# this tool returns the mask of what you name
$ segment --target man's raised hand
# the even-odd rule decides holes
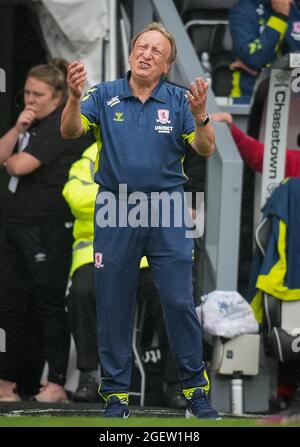
[[[70,93],[70,95],[78,99],[80,99],[82,95],[83,90],[85,81],[87,77],[87,73],[86,73],[84,65],[82,62],[75,61],[71,63],[70,64],[68,68],[67,81],[69,87]]]

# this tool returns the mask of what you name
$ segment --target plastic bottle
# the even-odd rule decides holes
[[[231,381],[231,401],[232,413],[235,415],[242,415],[243,413],[243,380],[240,378],[233,378]]]
[[[212,84],[212,76],[211,78],[212,69],[209,58],[209,56],[208,52],[202,52],[201,57],[201,64],[204,72],[204,76],[206,81],[209,85],[210,88]]]

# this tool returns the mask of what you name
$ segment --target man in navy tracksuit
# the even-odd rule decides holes
[[[70,90],[70,98],[63,112],[61,131],[66,138],[76,138],[92,127],[98,141],[99,151],[95,167],[95,180],[100,186],[95,209],[95,237],[94,241],[98,335],[98,350],[103,373],[99,392],[106,401],[105,417],[128,417],[128,396],[131,374],[132,331],[135,299],[138,281],[140,260],[146,254],[160,296],[171,346],[180,368],[182,388],[187,401],[187,417],[206,418],[218,418],[218,413],[211,407],[207,397],[209,382],[202,359],[202,338],[201,329],[195,310],[192,293],[192,240],[186,237],[187,224],[175,222],[182,211],[183,184],[187,181],[182,169],[182,161],[186,152],[184,141],[188,141],[199,155],[210,156],[214,150],[214,132],[206,112],[207,83],[198,77],[188,92],[167,82],[164,78],[176,56],[175,38],[160,24],[154,22],[133,39],[129,61],[131,70],[123,79],[100,84],[89,91],[80,104],[83,87],[86,76],[83,65],[77,61],[70,64],[68,78]],[[162,204],[153,199],[153,193],[176,194],[177,200],[171,201],[168,216],[162,212]],[[136,210],[136,199],[140,204],[140,213],[147,216],[142,224],[136,226],[133,221],[139,214]],[[167,217],[171,217],[169,226],[162,221]],[[103,225],[110,214],[111,221],[107,226]],[[120,193],[120,185],[127,188]]]
[[[262,68],[273,62],[281,55],[290,52],[300,51],[300,0],[240,0],[231,10],[229,16],[230,29],[233,40],[234,52],[237,59],[232,65],[235,69],[233,73],[231,96],[236,98],[241,97],[246,97],[250,100],[257,75]]]

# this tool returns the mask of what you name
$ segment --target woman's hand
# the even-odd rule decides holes
[[[15,125],[16,131],[17,129],[18,134],[20,134],[24,132],[31,126],[34,121],[36,117],[36,115],[34,110],[35,109],[30,106],[28,106],[21,112],[19,116]]]

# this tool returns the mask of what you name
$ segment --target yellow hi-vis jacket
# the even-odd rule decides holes
[[[82,266],[94,262],[93,248],[94,228],[93,220],[96,196],[98,192],[99,186],[94,181],[94,167],[98,149],[97,144],[95,143],[87,148],[80,159],[75,162],[70,168],[68,180],[65,185],[62,193],[70,208],[75,218],[73,233],[74,240],[72,261],[70,273],[71,278],[75,271]],[[147,257],[142,257],[140,267],[143,268],[148,267]]]

